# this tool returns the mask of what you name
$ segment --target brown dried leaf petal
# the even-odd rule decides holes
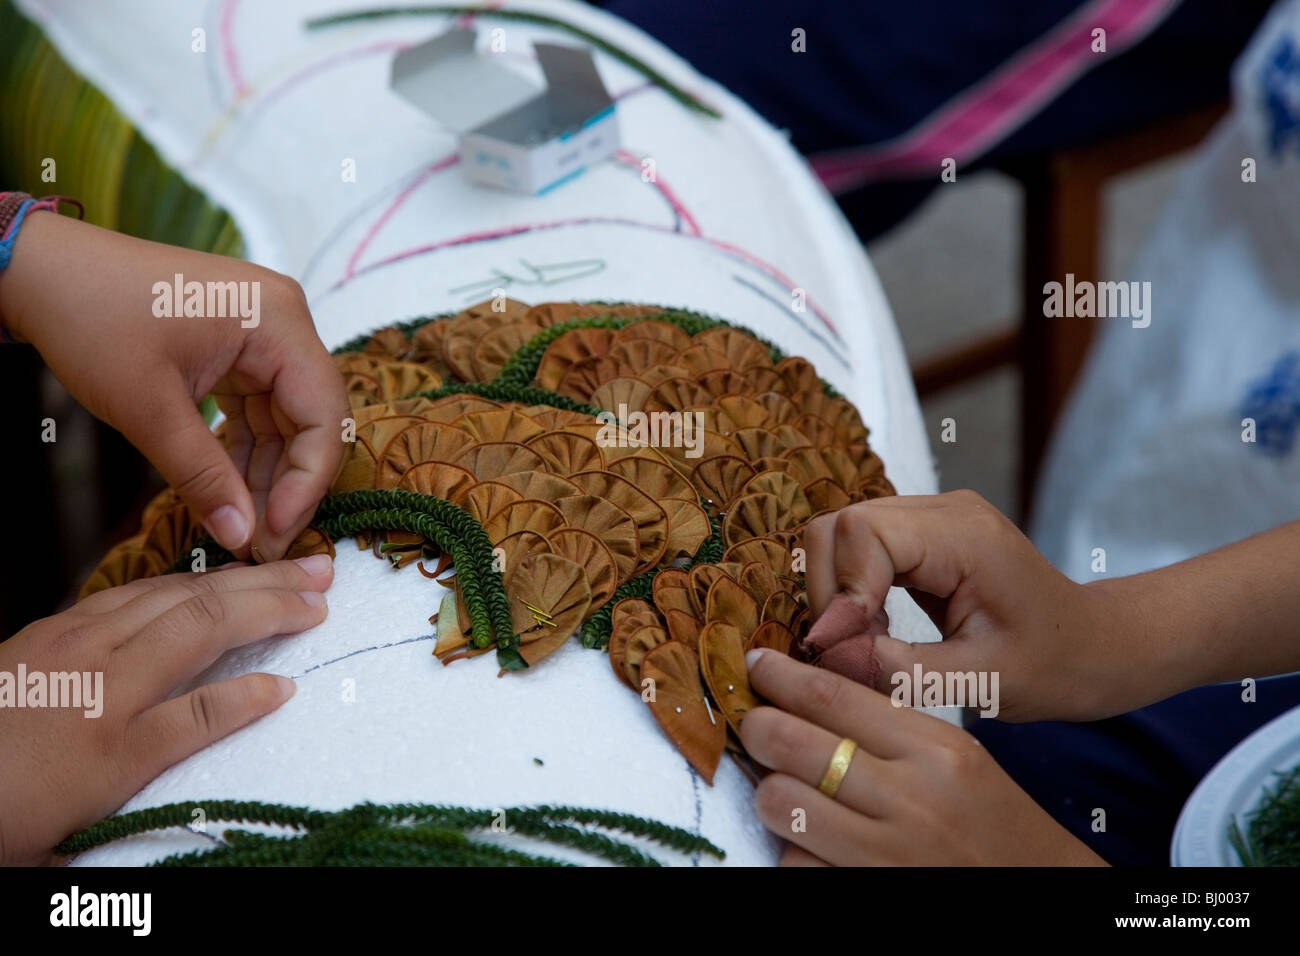
[[[484,334],[475,344],[471,353],[471,364],[479,381],[490,381],[496,377],[512,355],[522,347],[535,335],[542,330],[541,324],[521,318],[500,325]]]
[[[454,503],[470,514],[481,525],[486,525],[492,516],[507,505],[524,499],[523,495],[506,485],[495,481],[485,481],[476,483],[458,497]]]
[[[608,463],[605,470],[627,480],[659,502],[667,498],[688,498],[693,494],[692,485],[676,468],[667,462],[639,455],[632,455],[619,458]]]
[[[567,372],[576,364],[589,358],[606,355],[614,342],[615,330],[599,328],[580,328],[567,331],[554,340],[546,349],[539,363],[533,383],[538,387],[555,392]]]
[[[768,349],[747,332],[740,329],[724,326],[720,326],[700,332],[693,336],[693,343],[713,348],[728,357],[728,367],[742,370],[754,367],[773,367]]]
[[[812,515],[812,509],[799,481],[789,474],[779,471],[766,471],[757,475],[747,483],[742,490],[742,494],[770,493],[776,496],[782,509],[791,513],[795,523],[802,522]]]
[[[652,583],[653,602],[661,613],[675,609],[694,616],[696,612],[691,597],[691,580],[690,573],[680,569],[671,568],[659,571],[654,577]]]
[[[540,499],[553,502],[563,497],[581,493],[582,489],[567,478],[544,471],[533,470],[509,473],[492,479],[508,486],[519,492],[523,497]]]
[[[533,470],[542,471],[549,470],[546,461],[535,451],[520,443],[504,442],[474,443],[458,456],[452,463],[469,470],[480,480],[492,480],[498,477],[516,472]]]
[[[760,622],[776,621],[788,627],[793,621],[802,608],[796,599],[786,591],[782,590],[770,595],[764,603],[760,612]]]
[[[168,570],[156,552],[142,547],[142,537],[138,535],[112,548],[105,556],[80,591],[79,600],[97,592],[122,585],[141,578],[158,576]]]
[[[663,559],[668,563],[680,557],[693,557],[711,533],[708,515],[696,501],[679,498],[666,498],[659,501],[668,518],[668,537]]]
[[[804,488],[805,495],[814,514],[838,510],[847,506],[852,500],[848,492],[831,478],[825,477],[809,483]]]
[[[711,785],[726,742],[726,723],[713,715],[707,702],[699,673],[698,657],[693,650],[672,640],[656,647],[641,662],[641,676],[653,681],[654,694],[649,706],[656,720],[696,771]]]
[[[634,575],[647,570],[659,564],[667,545],[668,523],[666,512],[655,500],[629,481],[607,471],[586,471],[571,475],[569,479],[585,493],[607,499],[630,515],[637,524],[639,556]]]
[[[474,445],[474,438],[467,433],[451,425],[433,422],[420,422],[404,429],[389,441],[382,452],[377,478],[377,486],[381,488],[395,488],[403,473],[412,466],[422,462],[435,461],[455,463],[459,456]]]
[[[401,489],[424,495],[429,495],[448,501],[454,501],[475,485],[476,480],[473,474],[465,468],[439,461],[419,463],[407,469],[402,475],[397,487]]]
[[[755,470],[745,459],[732,455],[718,455],[701,460],[692,470],[691,479],[694,486],[707,502],[720,510],[725,509],[728,502],[738,495],[745,483],[755,475]]]
[[[472,411],[455,420],[453,424],[465,431],[481,442],[509,442],[526,443],[530,439],[546,431],[532,419],[514,407],[503,407],[485,411]]]
[[[610,550],[618,567],[620,585],[630,579],[636,567],[640,552],[638,533],[635,521],[628,513],[605,499],[589,495],[578,495],[560,499],[554,505],[563,516],[566,524],[587,530],[598,537]]]
[[[494,515],[484,527],[485,532],[494,545],[520,531],[532,531],[547,537],[567,524],[563,515],[552,503],[534,499],[525,499],[505,506]]]
[[[724,561],[734,561],[744,563],[759,562],[772,570],[776,576],[791,574],[793,559],[791,552],[778,542],[768,537],[756,537],[739,542],[728,548],[724,554]]]
[[[690,346],[692,342],[690,335],[680,327],[661,320],[649,319],[632,323],[620,329],[616,337],[617,341],[622,342],[632,339],[648,339],[666,343],[672,346],[675,352]]]
[[[779,501],[775,495],[763,493],[741,496],[733,501],[723,521],[723,538],[729,546],[748,538],[759,537],[775,531],[787,530],[798,522],[787,512],[783,512]]]
[[[690,591],[689,595],[692,613],[701,620],[706,620],[706,610],[708,594],[713,585],[719,580],[730,577],[726,571],[715,564],[699,564],[687,571]]]
[[[699,634],[704,622],[693,614],[674,608],[662,611],[665,623],[665,627],[673,640],[693,649],[697,647]]]
[[[733,730],[738,734],[744,716],[759,705],[759,701],[749,684],[745,656],[746,640],[735,626],[722,622],[711,622],[701,631],[699,643],[699,659],[701,675],[707,688]]]
[[[318,554],[328,554],[331,559],[335,559],[336,553],[333,541],[317,527],[308,525],[293,541],[283,557],[284,560],[292,560]]]
[[[612,412],[621,418],[625,417],[625,411],[641,410],[651,393],[651,387],[635,378],[619,377],[603,383],[591,393],[590,403],[598,408]]]
[[[653,604],[640,598],[627,597],[619,600],[613,607],[611,613],[611,628],[615,630],[625,626],[624,622],[632,620],[640,620],[644,623],[662,623],[661,619]],[[649,619],[644,619],[643,615],[649,615]]]
[[[583,435],[563,430],[540,433],[527,441],[527,447],[538,454],[549,465],[549,470],[562,475],[569,475],[577,472],[604,468],[604,458],[596,441]]]
[[[528,557],[538,554],[554,553],[548,537],[535,531],[523,530],[510,534],[498,541],[494,542],[494,549],[500,549],[495,557],[499,558],[499,570],[507,573]]]
[[[624,678],[631,688],[641,692],[641,665],[646,655],[656,647],[669,641],[669,635],[666,629],[657,625],[644,625],[631,632],[627,641],[621,664]]]
[[[794,643],[794,635],[784,624],[776,620],[768,620],[761,624],[751,636],[745,648],[746,653],[752,650],[763,649],[769,649],[774,650],[783,655],[789,655]]]
[[[745,641],[757,628],[759,623],[759,605],[751,595],[739,584],[728,576],[714,582],[709,590],[706,602],[704,617],[707,625],[720,620],[735,626]]]
[[[619,584],[618,564],[608,546],[597,536],[581,528],[565,527],[551,533],[548,537],[553,552],[574,562],[583,567],[590,586],[592,610],[599,609],[612,598]]]
[[[678,411],[694,406],[706,405],[712,402],[714,396],[687,376],[663,381],[655,386],[643,403],[643,409],[648,412]]]
[[[510,596],[512,625],[519,638],[519,654],[532,666],[564,643],[579,628],[591,605],[591,591],[582,567],[574,562],[555,554],[538,554],[524,559],[507,577],[506,588]]]
[[[744,565],[738,576],[733,575],[740,584],[754,599],[761,607],[771,594],[778,592],[782,589],[781,583],[774,571],[765,563],[757,560]]]

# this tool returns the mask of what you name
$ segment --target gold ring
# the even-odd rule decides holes
[[[844,738],[837,745],[831,757],[826,771],[818,787],[819,791],[827,796],[834,799],[849,767],[853,756],[857,748],[856,742],[849,738]]]

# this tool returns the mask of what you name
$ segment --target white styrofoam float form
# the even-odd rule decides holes
[[[406,17],[305,32],[303,21],[350,5],[316,0],[230,6],[191,0],[109,0],[91,5],[68,0],[19,0],[69,61],[110,97],[177,168],[233,213],[252,258],[302,281],[322,338],[330,346],[389,321],[457,309],[502,290],[527,302],[554,299],[627,300],[677,305],[728,317],[809,360],[858,407],[893,481],[901,493],[932,493],[937,486],[920,413],[896,330],[877,278],[853,232],[785,139],[740,102],[628,25],[582,3],[522,3],[511,6],[560,16],[625,48],[720,110],[722,121],[695,116],[620,62],[597,54],[601,80],[617,101],[625,153],[538,197],[475,186],[454,174],[460,149],[454,134],[420,118],[389,86],[393,56],[450,25],[450,18]],[[635,695],[613,678],[606,656],[571,643],[531,672],[498,678],[491,656],[444,666],[434,661],[429,618],[442,590],[411,569],[401,572],[342,541],[327,622],[305,634],[262,642],[227,655],[202,680],[259,670],[292,675],[300,689],[284,708],[164,773],[128,802],[127,811],[177,801],[229,798],[339,808],[364,800],[457,803],[489,808],[547,802],[621,810],[697,830],[724,848],[731,864],[774,863],[779,848],[753,817],[749,784],[725,761],[711,789],[693,774]],[[85,864],[138,864],[206,839],[182,833],[141,837],[84,855]],[[572,41],[553,30],[494,20],[505,30],[507,64],[540,85],[532,43]],[[905,594],[889,601],[894,633],[911,640],[934,640],[934,627]],[[205,28],[206,54],[174,41]]]

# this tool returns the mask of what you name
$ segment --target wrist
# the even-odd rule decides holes
[[[31,310],[27,306],[35,285],[50,280],[46,264],[55,261],[55,252],[44,237],[57,229],[61,218],[57,213],[61,202],[72,202],[81,211],[80,203],[59,195],[36,199],[25,193],[0,193],[0,328],[7,342],[32,343],[26,319]],[[46,212],[55,212],[54,216],[40,215]]]
[[[1097,647],[1105,659],[1099,682],[1096,718],[1113,716],[1152,704],[1199,684],[1194,668],[1197,661],[1179,637],[1183,630],[1176,616],[1161,602],[1152,600],[1151,589],[1143,584],[1140,575],[1100,580],[1082,585],[1094,609],[1092,626],[1102,638]]]

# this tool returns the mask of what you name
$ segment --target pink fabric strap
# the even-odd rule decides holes
[[[875,654],[876,636],[888,634],[888,620],[883,612],[874,615],[864,606],[845,594],[839,593],[834,596],[801,643],[800,649],[805,659],[817,666],[826,668],[868,686],[874,686],[880,671],[880,663]]]

